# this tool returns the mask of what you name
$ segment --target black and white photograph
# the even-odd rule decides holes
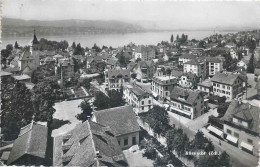
[[[123,167],[260,167],[260,17],[260,0],[248,1],[188,0],[184,1],[170,0],[0,0],[0,27],[1,73],[0,144],[0,166],[22,166]]]

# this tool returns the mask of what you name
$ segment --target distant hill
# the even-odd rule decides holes
[[[89,34],[112,33],[123,33],[138,32],[142,32],[146,30],[141,26],[114,20],[107,21],[99,20],[64,20],[48,21],[30,20],[26,20],[7,18],[2,18],[2,36],[27,36],[32,34],[34,27],[36,30],[38,35],[48,35],[81,34]]]

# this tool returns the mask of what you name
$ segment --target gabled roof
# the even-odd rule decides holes
[[[109,166],[120,166],[120,160],[125,162],[127,167],[127,162],[118,143],[113,131],[108,127],[102,125],[91,121],[85,121],[85,122],[77,125],[74,129],[67,133],[62,135],[55,138],[54,149],[54,159],[53,166],[87,166],[85,167],[93,166],[101,166],[106,164]]]
[[[114,131],[116,136],[118,136],[135,132],[140,131],[140,128],[138,123],[137,122],[136,116],[131,106],[120,106],[122,107],[118,107],[107,109],[94,112],[94,116],[96,117],[96,121],[101,124],[108,126]]]
[[[199,95],[201,95],[201,91],[197,90],[193,90],[195,91],[188,89],[186,89],[175,86],[171,93],[170,98],[173,100],[181,101],[187,104],[192,105],[196,102]],[[182,100],[178,98],[181,97],[185,97],[186,100]]]
[[[249,126],[246,128],[248,129],[259,134],[260,133],[259,128],[260,121],[259,120],[259,107],[248,104],[250,103],[245,103],[244,103],[236,100],[232,101],[227,110],[223,118],[222,119],[229,122],[232,122],[232,118],[235,117],[239,119],[243,120],[249,123]]]
[[[233,85],[237,78],[239,78],[239,74],[222,73],[221,73],[219,72],[215,74],[211,80],[213,81],[211,82],[215,82],[231,85]]]
[[[202,62],[198,61],[198,59],[191,59],[191,60],[183,64],[197,65],[198,65]]]
[[[149,68],[154,65],[153,61],[151,60],[149,61],[139,61],[137,65],[138,66],[140,66],[142,68]]]
[[[109,65],[113,65],[114,67],[118,62],[119,64],[118,60],[114,59],[108,59],[107,63],[105,64]]]
[[[112,70],[108,70],[107,73],[109,79],[113,79],[121,76],[123,78],[130,78],[130,70],[128,69],[123,70],[121,69],[122,70],[113,69]]]
[[[205,57],[205,58],[207,62],[216,63],[220,63],[221,62],[220,59],[219,59],[215,57]]]
[[[15,141],[7,162],[8,165],[10,165],[20,158],[25,154],[34,156],[39,157],[44,159],[45,157],[46,150],[47,144],[47,127],[38,123],[34,122],[33,122],[22,128],[18,137]]]
[[[23,52],[19,58],[19,60],[29,60],[33,59],[33,58],[30,52],[26,50],[26,51]]]
[[[148,46],[140,45],[142,46],[138,46],[135,51],[136,52],[140,53],[145,52],[150,52],[154,50],[154,49]]]

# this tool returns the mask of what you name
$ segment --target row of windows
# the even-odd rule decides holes
[[[215,89],[214,87],[214,92],[217,92],[225,94],[230,95],[230,92],[222,90],[222,91],[219,89]]]
[[[253,140],[251,139],[247,139],[247,141],[249,144],[253,144]],[[239,138],[239,134],[236,132],[234,132],[234,136],[237,138]],[[232,131],[229,129],[227,129],[227,133],[231,135],[232,135]]]
[[[148,104],[151,104],[151,100],[150,101],[149,99]],[[142,101],[142,105],[144,105],[144,101]]]
[[[123,142],[124,146],[127,146],[129,142],[128,141],[128,137],[124,138],[124,144]],[[135,145],[136,143],[136,137],[134,137],[136,136],[132,137],[132,145]],[[118,140],[119,146],[120,144],[120,140]]]
[[[222,85],[222,86],[223,89],[228,88],[226,89],[230,90],[230,86],[228,86]],[[218,84],[214,83],[213,86],[221,87],[220,84]]]

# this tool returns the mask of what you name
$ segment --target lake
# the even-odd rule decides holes
[[[170,39],[171,34],[173,34],[175,39],[178,33],[180,37],[182,33],[188,35],[188,39],[192,39],[194,38],[198,40],[200,40],[204,38],[214,34],[214,32],[212,31],[175,31],[169,32],[171,31],[167,32],[146,32],[138,33],[116,34],[99,34],[79,35],[75,35],[53,36],[43,36],[37,35],[37,31],[36,33],[38,40],[41,38],[45,38],[49,40],[54,40],[56,41],[67,40],[71,46],[72,42],[80,43],[82,47],[92,47],[95,42],[98,46],[102,47],[102,45],[115,47],[122,46],[129,44],[130,42],[134,43],[138,45],[142,44],[145,45],[153,44],[156,45],[163,40],[164,41],[169,41]],[[0,47],[4,48],[8,44],[13,44],[13,46],[16,40],[20,46],[24,46],[29,44],[33,37],[33,35],[30,37],[3,37],[2,42],[2,46]],[[234,32],[230,32],[224,31],[226,32],[215,32],[219,34],[236,33]]]

